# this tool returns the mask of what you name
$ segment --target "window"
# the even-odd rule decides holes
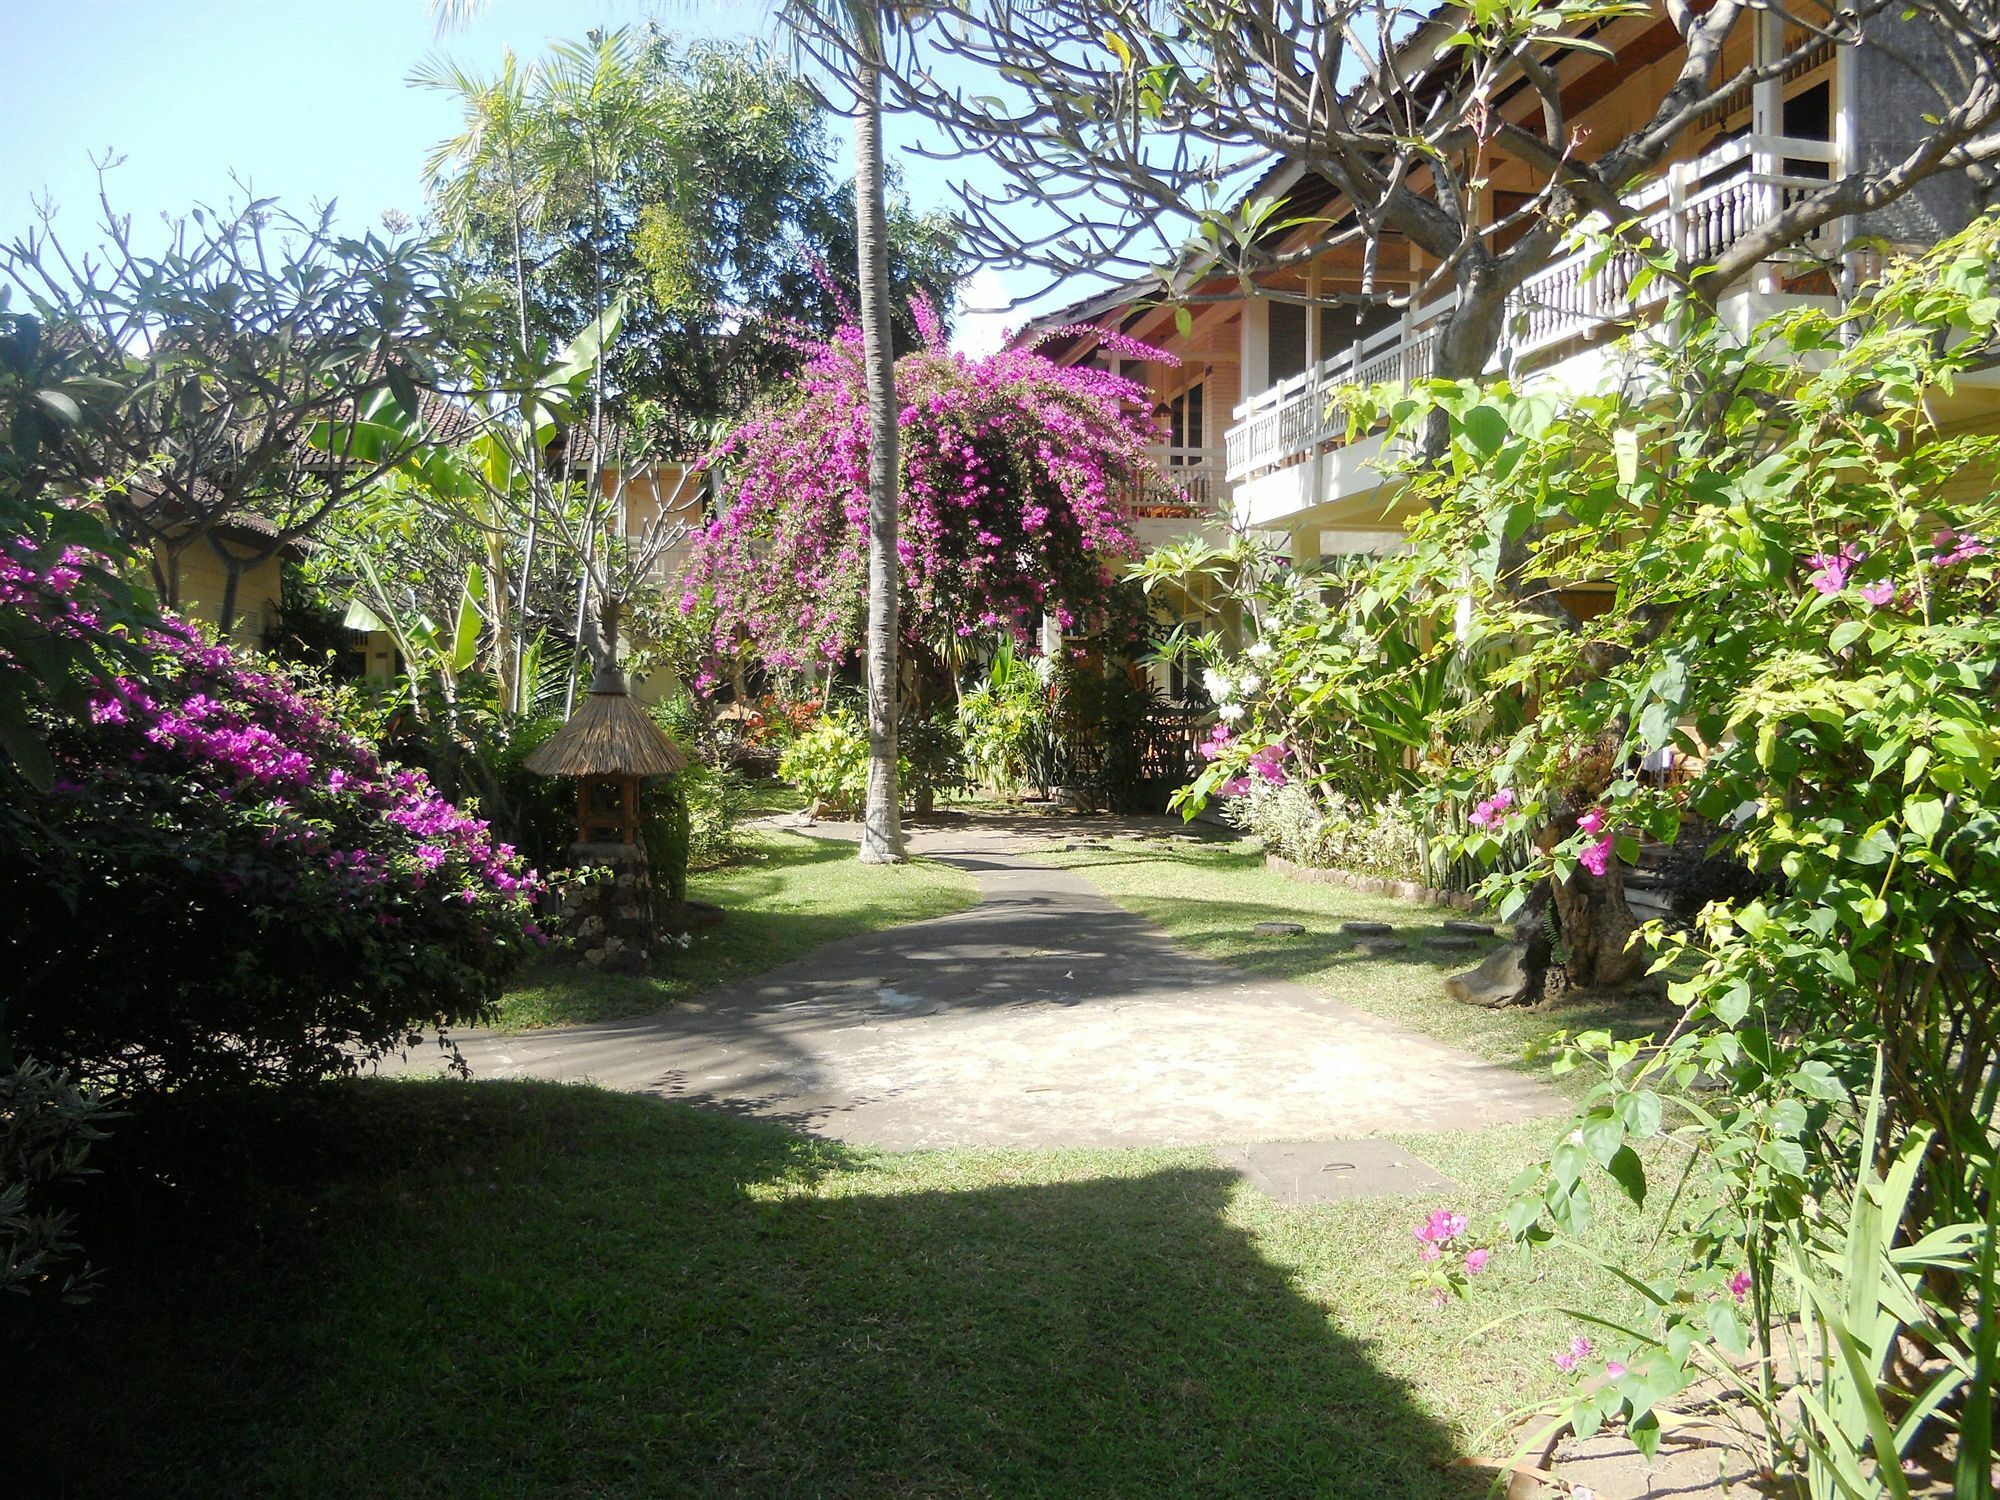
[[[1304,372],[1307,366],[1307,309],[1296,303],[1273,301],[1269,303],[1269,383],[1275,385]]]
[[[1168,404],[1169,445],[1174,449],[1202,447],[1205,440],[1205,395],[1203,383],[1198,382],[1173,398]]]
[[[1832,138],[1831,80],[1822,80],[1787,97],[1782,103],[1781,132],[1787,138],[1829,142]],[[1782,164],[1785,175],[1826,179],[1830,171],[1829,163],[1788,158]]]
[[[1331,358],[1397,322],[1401,316],[1399,310],[1386,304],[1350,302],[1320,307],[1321,359]]]

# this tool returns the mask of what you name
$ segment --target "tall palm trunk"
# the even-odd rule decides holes
[[[898,503],[898,429],[890,323],[888,249],[881,138],[880,32],[872,25],[863,31],[856,106],[856,216],[860,305],[870,420],[868,625],[865,663],[869,757],[860,858],[865,863],[891,863],[902,859],[897,739],[899,560],[897,549]]]

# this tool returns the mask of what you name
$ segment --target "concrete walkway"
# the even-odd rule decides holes
[[[1296,984],[1263,979],[1175,949],[1154,925],[1111,905],[1082,875],[1025,862],[1018,850],[1048,842],[988,830],[917,832],[911,850],[970,872],[982,901],[964,913],[830,943],[803,959],[651,1017],[512,1035],[470,1034],[460,1044],[475,1077],[589,1081],[764,1117],[847,1142],[884,1148],[1126,1146],[1320,1139],[1384,1132],[1459,1129],[1559,1112],[1563,1102],[1540,1082],[1385,1023]]]

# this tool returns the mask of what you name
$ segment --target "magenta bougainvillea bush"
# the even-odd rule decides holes
[[[976,359],[949,353],[928,308],[916,305],[926,347],[897,363],[900,414],[902,615],[907,643],[920,649],[975,635],[1031,632],[1044,612],[1068,626],[1087,623],[1104,608],[1119,564],[1135,550],[1120,496],[1147,471],[1146,445],[1157,440],[1140,385],[1100,370],[1060,366],[1033,351],[1011,350]],[[717,655],[753,654],[770,667],[812,669],[851,655],[862,636],[867,568],[868,413],[859,331],[848,327],[817,349],[778,399],[737,430],[709,459],[725,475],[721,513],[697,540],[681,604],[713,618]],[[1158,351],[1133,344],[1131,358],[1165,359]]]
[[[481,822],[437,797],[421,773],[386,765],[321,703],[284,676],[174,620],[107,631],[96,604],[103,567],[80,547],[50,548],[21,537],[0,553],[0,609],[8,648],[0,676],[23,678],[34,656],[62,665],[70,683],[30,716],[48,759],[48,786],[15,785],[3,815],[4,959],[16,979],[0,1030],[11,1051],[72,1069],[79,1078],[128,1090],[260,1077],[289,1079],[338,1072],[480,1014],[508,972],[541,941],[533,913],[544,886]]]

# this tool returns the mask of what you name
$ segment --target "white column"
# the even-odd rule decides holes
[[[1309,370],[1316,369],[1327,356],[1322,340],[1322,319],[1320,315],[1320,305],[1322,293],[1321,266],[1316,257],[1308,263],[1308,299],[1306,341],[1306,363]]]
[[[1759,223],[1776,216],[1780,208],[1780,189],[1767,180],[1782,171],[1782,158],[1763,147],[1766,140],[1782,135],[1783,78],[1774,77],[1755,84],[1752,94],[1752,153],[1748,164],[1754,185],[1750,201],[1755,218]],[[1755,11],[1754,58],[1760,67],[1783,56],[1784,17],[1773,7]],[[1774,267],[1764,266],[1756,274],[1753,285],[1757,291],[1768,293],[1777,290]]]
[[[1246,401],[1270,388],[1269,337],[1269,303],[1261,297],[1252,296],[1244,302],[1241,324],[1241,389],[1239,399]]]

